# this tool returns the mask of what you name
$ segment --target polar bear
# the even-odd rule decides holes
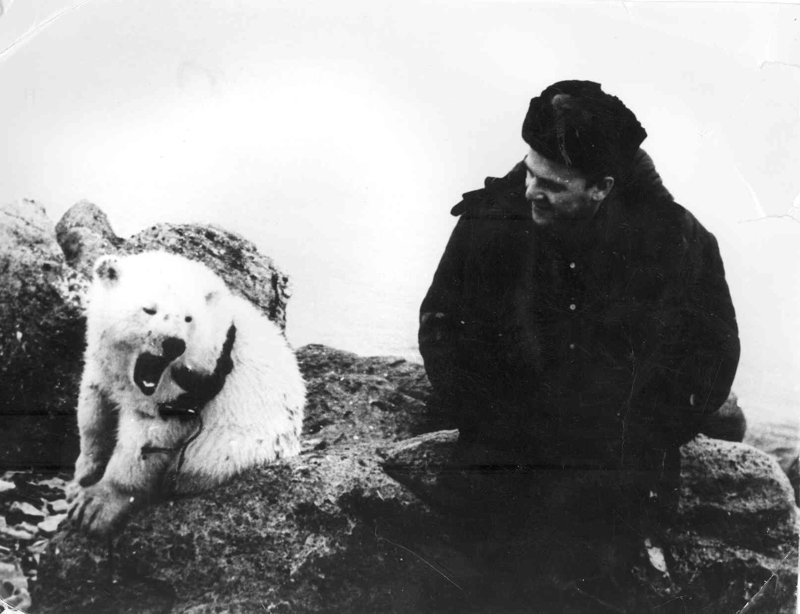
[[[96,264],[87,304],[87,343],[77,411],[81,447],[69,493],[71,521],[79,528],[97,536],[107,535],[140,506],[166,496],[197,493],[221,483],[245,469],[298,453],[306,390],[295,356],[277,326],[246,300],[232,294],[221,279],[201,263],[164,252],[147,252],[135,255],[101,257]]]

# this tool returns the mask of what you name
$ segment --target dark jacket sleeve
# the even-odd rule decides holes
[[[727,399],[737,368],[740,351],[737,322],[716,238],[687,213],[689,231],[686,235],[689,247],[682,278],[683,286],[676,325],[664,346],[662,367],[656,381],[661,383],[654,392],[662,399],[660,415],[655,428],[672,443],[682,444],[694,437],[699,431],[703,417],[717,410]]]
[[[462,438],[467,439],[473,436],[480,420],[481,400],[491,399],[491,395],[487,392],[486,371],[474,368],[469,361],[478,359],[480,354],[465,341],[467,325],[464,314],[464,273],[475,220],[465,216],[460,218],[450,238],[435,274],[429,290],[421,305],[418,341],[425,368],[434,393],[427,409],[446,427],[455,427],[460,430]]]
[[[474,267],[485,267],[493,279],[504,279],[502,268],[493,266],[486,244],[493,237],[508,240],[508,227],[518,227],[528,208],[520,202],[521,188],[524,184],[524,166],[520,162],[503,178],[486,178],[484,188],[463,194],[463,200],[452,209],[451,213],[459,217],[420,309],[419,347],[429,379],[438,397],[451,409],[456,406],[464,426],[469,424],[470,406],[494,402],[499,379],[496,365],[492,364],[493,348],[490,341],[494,337],[483,328],[496,325],[497,315],[476,317],[475,281],[483,274]],[[493,286],[484,279],[480,292],[496,298]],[[478,264],[475,256],[480,253],[488,257],[489,261]],[[465,279],[470,274],[470,283]]]
[[[468,238],[468,219],[461,218],[452,233],[436,271],[431,285],[421,305],[418,337],[419,347],[429,379],[435,391],[440,394],[451,389],[456,375],[457,342],[462,294],[464,261]]]
[[[523,213],[517,209],[519,202],[509,194],[518,194],[518,184],[522,185],[521,165],[517,165],[505,178],[487,178],[484,188],[464,194],[463,200],[452,209],[451,213],[459,218],[449,240],[420,309],[418,341],[427,374],[435,393],[430,409],[461,430],[464,437],[469,437],[468,432],[475,429],[485,415],[493,415],[493,407],[499,403],[497,389],[503,378],[503,371],[494,359],[496,336],[489,329],[498,325],[494,310],[482,311],[479,305],[483,305],[478,295],[491,298],[490,303],[496,302],[495,289],[482,275],[489,274],[496,281],[504,278],[499,268],[479,256],[493,253],[484,244],[493,237],[506,239],[508,225],[516,225]]]

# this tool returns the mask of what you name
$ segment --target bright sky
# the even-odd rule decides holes
[[[525,153],[519,130],[529,99],[551,82],[571,77],[597,80],[634,110],[650,135],[645,143],[670,190],[719,238],[741,326],[744,349],[736,390],[750,407],[797,404],[800,397],[800,257],[800,27],[800,7],[781,4],[634,2],[607,3],[477,2],[288,2],[252,0],[89,0],[0,0],[0,107],[6,146],[0,150],[0,201],[31,197],[44,203],[54,221],[70,206],[84,197],[104,208],[118,234],[125,236],[156,222],[214,222],[248,237],[293,277],[294,295],[289,310],[289,336],[296,345],[317,341],[362,353],[414,354],[417,309],[454,222],[447,212],[463,192],[480,186],[485,176],[503,174]]]

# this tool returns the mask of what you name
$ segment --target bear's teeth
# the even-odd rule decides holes
[[[153,382],[147,381],[143,381],[143,386],[149,389],[155,388],[156,384]]]

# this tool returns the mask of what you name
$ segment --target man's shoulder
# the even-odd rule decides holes
[[[664,185],[652,159],[644,150],[640,149],[636,155],[631,173],[622,192],[621,199],[625,204],[626,217],[639,220],[637,231],[654,231],[668,239],[677,236],[698,240],[712,235],[687,208],[678,203]]]
[[[484,182],[484,187],[479,189],[464,193],[461,201],[451,209],[451,214],[466,219],[520,219],[528,216],[528,209],[525,199],[525,170],[523,162],[519,162],[503,177],[487,177]]]
[[[659,200],[651,203],[647,210],[652,225],[653,220],[657,221],[656,229],[664,231],[671,231],[689,240],[696,241],[714,237],[689,209],[674,200]]]
[[[671,199],[659,199],[646,203],[638,203],[632,216],[628,220],[626,235],[634,248],[641,256],[662,263],[672,262],[677,266],[692,267],[704,261],[706,254],[718,250],[716,238],[687,208]]]

